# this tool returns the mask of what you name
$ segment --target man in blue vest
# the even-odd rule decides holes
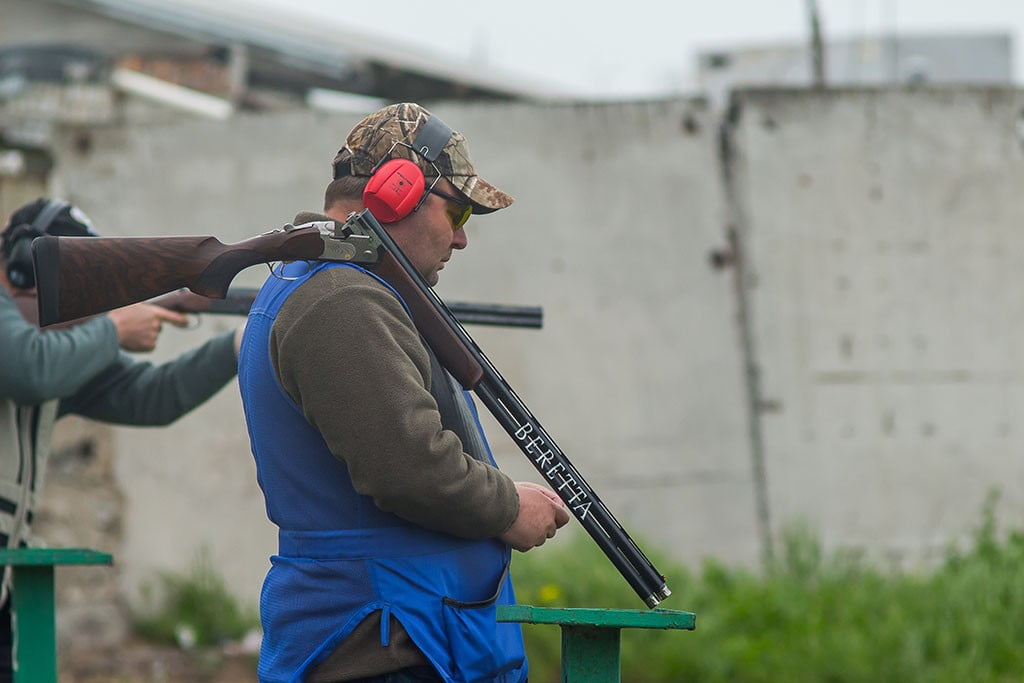
[[[496,469],[471,400],[424,345],[399,295],[372,273],[352,264],[294,261],[269,277],[251,311],[240,357],[239,378],[254,457],[270,520],[280,527],[280,545],[264,584],[260,605],[264,634],[259,666],[260,681],[436,681],[517,683],[527,678],[520,626],[496,622],[495,605],[514,602],[508,568],[512,548],[524,552],[543,543],[568,521],[567,510],[555,493],[537,484],[513,481]],[[513,198],[476,175],[464,137],[417,104],[388,105],[357,124],[334,160],[334,178],[325,191],[325,213],[337,221],[368,206],[427,282],[432,285],[455,251],[468,246],[463,226],[472,214],[486,214],[509,206]]]

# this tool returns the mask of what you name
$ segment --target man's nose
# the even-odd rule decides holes
[[[463,226],[458,228],[453,231],[452,247],[456,249],[464,249],[468,244],[468,237]]]

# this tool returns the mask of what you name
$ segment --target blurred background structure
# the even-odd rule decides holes
[[[1013,36],[1005,31],[829,40],[828,32],[770,50],[741,44],[697,50],[695,83],[643,97],[588,93],[588,88],[497,67],[479,50],[458,58],[363,32],[233,0],[200,10],[198,1],[6,0],[0,30],[0,213],[46,193],[81,205],[105,235],[212,234],[229,243],[284,225],[298,210],[319,208],[334,152],[354,122],[387,101],[417,99],[468,136],[479,168],[519,199],[511,210],[469,223],[472,251],[446,270],[438,292],[455,300],[544,306],[544,330],[474,329],[479,343],[633,535],[688,564],[707,556],[754,567],[770,556],[785,523],[808,519],[829,549],[851,548],[886,566],[925,566],[971,530],[991,489],[1003,490],[1001,522],[1018,526],[1024,517],[1024,297],[1024,200],[1024,94],[1014,80]],[[120,429],[74,421],[63,422],[38,533],[52,545],[94,547],[114,554],[117,571],[90,569],[62,594],[61,625],[68,638],[115,642],[124,635],[121,604],[139,601],[142,587],[160,571],[181,571],[205,547],[239,599],[255,603],[276,539],[262,508],[237,391],[231,388],[169,429]],[[161,357],[240,322],[206,315],[197,330],[165,332]],[[499,463],[518,477],[537,477],[498,427],[490,426]],[[251,268],[236,282],[257,286],[266,272]]]

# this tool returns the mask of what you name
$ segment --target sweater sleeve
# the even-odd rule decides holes
[[[465,453],[456,434],[442,428],[438,407],[430,391],[430,360],[417,332],[400,301],[379,282],[352,268],[331,268],[317,274],[286,300],[272,329],[270,341],[271,358],[282,387],[301,409],[308,421],[319,431],[332,453],[346,463],[355,489],[372,498],[377,506],[418,525],[465,538],[489,538],[504,532],[518,515],[518,496],[513,482],[498,469]]]
[[[0,346],[5,356],[0,366],[0,395],[22,405],[36,405],[48,400],[69,396],[113,362],[118,357],[118,343],[116,329],[108,316],[100,316],[72,327],[41,331],[24,319],[7,291],[0,286]]]
[[[233,332],[226,332],[168,362],[158,365],[137,360],[122,352],[115,361],[68,399],[61,401],[59,415],[73,413],[97,420],[119,424],[157,426],[169,424],[208,399],[226,384],[238,371],[233,345]]]

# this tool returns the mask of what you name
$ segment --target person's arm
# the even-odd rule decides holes
[[[72,413],[100,421],[139,426],[159,426],[168,424],[205,401],[225,385],[238,372],[234,345],[235,332],[226,332],[166,363],[155,365],[149,362],[137,362],[125,353],[72,396],[60,402],[59,415]]]
[[[0,287],[0,347],[4,356],[0,366],[0,395],[20,404],[33,405],[52,399],[69,396],[118,357],[118,334],[113,322],[105,315],[65,329],[41,331],[23,318],[13,300],[4,288]]]
[[[273,326],[270,343],[271,355],[281,385],[323,437],[331,452],[346,463],[356,491],[373,498],[377,506],[420,526],[467,538],[497,537],[516,521],[520,505],[515,484],[499,470],[464,453],[457,435],[442,428],[436,403],[429,391],[431,364],[414,326],[397,298],[377,281],[351,268],[332,268],[318,274],[288,298]]]

